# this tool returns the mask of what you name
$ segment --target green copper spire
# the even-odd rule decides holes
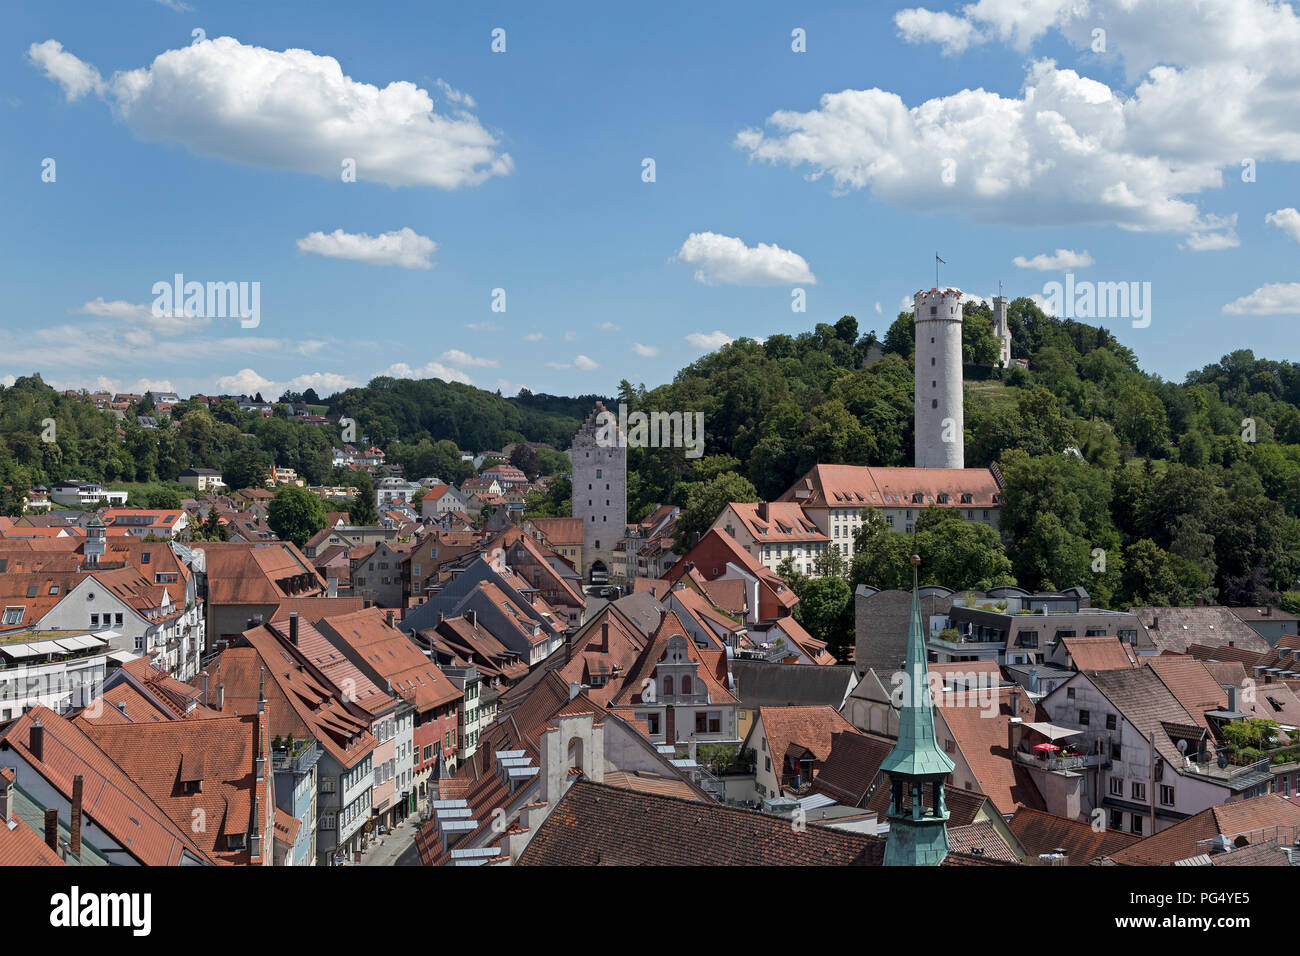
[[[946,857],[949,847],[946,831],[947,810],[944,799],[944,779],[954,768],[953,762],[937,745],[929,681],[926,646],[922,627],[917,580],[918,556],[913,555],[913,591],[897,742],[882,764],[880,769],[889,776],[891,800],[888,814],[890,825],[884,861],[885,865],[938,865]]]

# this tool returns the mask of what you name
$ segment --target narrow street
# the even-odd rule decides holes
[[[380,837],[377,841],[362,853],[360,866],[410,866],[419,865],[418,854],[413,843],[419,828],[418,816],[412,816],[401,822],[389,833]]]

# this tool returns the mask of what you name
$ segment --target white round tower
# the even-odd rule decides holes
[[[916,467],[927,467],[960,469],[964,467],[964,438],[961,291],[953,288],[939,289],[917,291],[914,296],[915,368],[915,395],[914,414]]]

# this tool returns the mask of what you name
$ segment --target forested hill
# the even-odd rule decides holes
[[[55,391],[34,374],[0,389],[0,513],[12,513],[26,488],[66,479],[95,480],[121,485],[175,482],[181,472],[192,467],[217,467],[234,489],[260,483],[271,464],[292,468],[310,484],[355,483],[356,478],[332,467],[331,448],[343,442],[339,425],[313,425],[292,417],[288,403],[304,396],[287,394],[275,400],[272,418],[241,411],[232,397],[212,406],[186,401],[174,406],[170,415],[179,427],[142,428],[136,417],[157,415],[150,394],[117,419],[111,411],[99,411],[88,395],[66,395]],[[351,389],[324,400],[308,393],[313,409],[356,420],[356,441],[378,444],[392,460],[418,476],[435,475],[457,483],[474,471],[460,459],[462,451],[498,450],[514,441],[546,442],[564,450],[599,396],[560,397],[522,392],[512,399],[456,382],[375,378],[367,387]]]
[[[366,387],[349,389],[328,399],[329,412],[356,419],[359,431],[384,448],[393,441],[450,440],[466,451],[498,450],[506,443],[523,440],[545,442],[564,449],[600,395],[561,397],[522,391],[512,399],[468,385],[434,379],[418,380],[376,377]]]
[[[1300,559],[1300,368],[1237,351],[1175,383],[1141,372],[1133,354],[1104,329],[1048,316],[1022,297],[1009,305],[1014,357],[1029,359],[1029,371],[968,368],[965,413],[967,467],[999,462],[1006,481],[1002,529],[1011,576],[1026,588],[1085,585],[1098,605],[1194,603],[1197,598],[1234,604],[1264,602],[1294,588]],[[630,514],[636,515],[652,501],[670,500],[684,507],[683,533],[705,530],[725,501],[772,498],[815,463],[912,465],[913,376],[911,314],[903,313],[879,341],[849,316],[801,334],[736,341],[684,368],[672,382],[648,392],[623,382],[619,398],[641,409],[704,411],[708,438],[706,456],[695,461],[659,451],[633,452]],[[967,361],[987,361],[996,354],[988,306],[966,305],[963,341]],[[884,558],[849,568],[850,579],[881,583],[890,568]],[[906,555],[911,549],[885,536],[881,553]],[[974,578],[941,582],[956,587],[988,582]],[[878,343],[884,356],[867,365]]]
[[[1085,585],[1097,604],[1262,603],[1293,589],[1300,566],[1300,366],[1235,352],[1175,383],[1141,372],[1133,354],[1103,328],[1047,317],[1026,297],[1009,304],[1014,357],[1029,359],[1029,369],[991,370],[996,351],[988,306],[966,305],[963,341],[966,361],[966,461],[969,467],[998,462],[1005,478],[1002,544],[994,564],[1027,588]],[[682,536],[706,529],[727,501],[776,497],[815,463],[912,464],[913,376],[911,315],[904,313],[879,337],[849,316],[800,334],[738,340],[680,370],[672,382],[649,391],[624,380],[616,398],[632,409],[703,413],[707,439],[704,457],[691,460],[679,449],[633,449],[629,457],[629,516],[637,519],[659,501],[683,506]],[[218,466],[236,487],[272,463],[294,468],[312,484],[345,478],[330,467],[329,447],[339,442],[338,428],[292,421],[282,405],[270,419],[243,412],[229,399],[211,410],[183,402],[173,410],[179,429],[144,430],[135,424],[136,407],[119,424],[84,398],[61,396],[33,375],[0,390],[0,485],[18,489],[67,477],[124,482],[171,481],[186,467]],[[380,378],[322,401],[330,412],[357,419],[359,436],[367,436],[412,473],[458,480],[467,472],[459,450],[480,451],[524,439],[565,447],[598,396],[498,395],[457,383]],[[999,545],[970,540],[969,583],[961,578],[960,531],[943,532],[949,586],[985,583],[992,566],[973,558]],[[850,580],[887,581],[893,556],[911,552],[890,533],[847,572]],[[56,441],[41,441],[46,418],[56,421]]]

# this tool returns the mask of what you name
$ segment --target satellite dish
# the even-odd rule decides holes
[[[1185,754],[1188,746],[1186,739],[1181,739],[1177,741],[1177,747],[1181,754]]]
[[[1228,765],[1228,760],[1225,754],[1220,754],[1217,759],[1217,766],[1221,769],[1225,769]]]

